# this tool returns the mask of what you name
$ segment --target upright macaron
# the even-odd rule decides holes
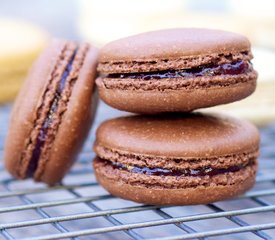
[[[36,181],[40,181],[52,185],[60,182],[73,163],[89,131],[92,122],[97,101],[94,92],[94,83],[96,75],[96,70],[98,50],[88,44],[80,44],[70,41],[54,40],[42,54],[33,66],[17,98],[12,111],[10,124],[5,146],[5,151],[4,155],[6,167],[13,176],[20,179],[31,177]]]
[[[101,75],[96,81],[101,99],[114,108],[131,112],[142,113],[177,112],[186,112],[201,108],[233,102],[247,97],[255,90],[257,74],[250,62],[252,55],[248,39],[241,35],[229,32],[217,30],[190,28],[172,29],[149,32],[114,41],[104,46],[100,52],[98,69]]]
[[[251,123],[222,115],[209,115],[197,113],[192,114],[163,116],[158,117],[152,116],[137,116],[123,117],[106,121],[98,128],[94,148],[97,156],[93,163],[96,176],[100,184],[111,193],[116,196],[141,203],[161,205],[172,205],[203,204],[226,199],[236,196],[251,188],[255,180],[259,147],[259,132]]]

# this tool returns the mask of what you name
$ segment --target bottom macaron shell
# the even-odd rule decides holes
[[[178,188],[152,187],[140,184],[130,184],[122,180],[117,180],[105,174],[105,169],[98,165],[95,160],[94,165],[96,177],[99,183],[109,192],[113,195],[124,199],[146,204],[159,205],[183,205],[206,204],[232,198],[243,193],[252,187],[255,184],[256,166],[244,169],[242,174],[245,179],[241,181],[236,180],[236,184],[219,185],[211,184],[211,178],[208,186],[199,185],[194,187]]]
[[[202,204],[206,204],[231,198],[240,194],[252,187],[255,181],[254,177],[251,177],[241,184],[237,186],[233,185],[224,186],[204,187],[199,186],[195,188],[179,189],[175,189],[149,188],[142,186],[138,186],[132,185],[119,181],[119,182],[111,180],[103,176],[97,176],[99,183],[108,191],[113,195],[124,199],[146,204],[159,205],[187,205]]]
[[[186,89],[178,90],[153,91],[109,89],[105,88],[102,84],[98,84],[99,88],[99,94],[102,100],[112,107],[125,111],[140,113],[176,112],[188,112],[197,109],[228,103],[240,100],[248,96],[255,91],[256,85],[256,80],[240,83],[231,86],[219,87],[211,87],[204,89],[184,90]]]

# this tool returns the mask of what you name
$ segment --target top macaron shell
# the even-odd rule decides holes
[[[218,114],[205,114],[195,113],[191,115],[178,114],[174,116],[159,116],[159,118],[147,116],[136,116],[124,117],[108,120],[101,124],[97,131],[97,139],[94,147],[96,152],[102,148],[111,150],[113,152],[117,151],[139,155],[154,156],[170,158],[181,158],[185,159],[202,158],[211,158],[219,156],[225,156],[233,154],[240,154],[244,152],[254,152],[258,150],[259,140],[258,130],[249,122]],[[203,139],[204,143],[200,144]]]
[[[221,66],[225,64],[233,64],[237,62],[242,62],[248,66],[252,56],[249,40],[244,36],[234,33],[217,30],[190,28],[181,29],[170,29],[144,33],[115,41],[108,44],[103,47],[100,52],[98,70],[102,74],[96,81],[101,99],[111,106],[121,110],[138,113],[183,112],[188,112],[193,110],[237,101],[246,97],[253,93],[256,87],[257,72],[251,66],[239,73],[227,74],[207,74],[198,76],[192,75],[187,77],[181,76],[173,77],[169,76],[161,77],[151,77],[145,80],[137,74],[151,73],[156,74],[169,71],[173,72],[178,70],[183,71],[194,69],[198,70],[208,66]],[[127,73],[137,76],[131,78]]]
[[[89,131],[94,115],[96,101],[93,89],[96,70],[98,52],[95,48],[90,46],[85,58],[77,79],[73,87],[70,98],[61,122],[54,140],[51,144],[51,149],[47,161],[39,164],[37,169],[40,173],[35,181],[42,181],[51,185],[60,181],[71,166],[75,159]],[[20,92],[17,98],[11,114],[10,126],[5,145],[5,163],[8,170],[16,177],[25,178],[18,173],[20,168],[25,168],[28,163],[20,161],[22,153],[25,151],[27,140],[34,127],[34,123],[37,117],[37,110],[40,105],[51,74],[60,56],[59,55],[67,41],[57,40],[51,43],[35,63],[30,71],[28,78],[26,79]]]
[[[195,28],[185,29],[171,29],[149,32],[129,37],[114,41],[106,45],[100,50],[99,61],[98,71],[105,73],[118,73],[155,71],[171,69],[178,69],[189,66],[190,68],[190,57],[199,57],[201,58],[214,56],[217,54],[238,54],[242,52],[250,52],[250,41],[245,37],[235,33],[218,30],[203,29]],[[168,60],[177,60],[182,59],[188,58],[189,62],[178,65],[167,62]],[[203,59],[196,60],[198,61],[191,65],[196,66],[201,65]],[[209,63],[212,59],[205,59],[205,63]],[[137,64],[133,64],[135,61]]]

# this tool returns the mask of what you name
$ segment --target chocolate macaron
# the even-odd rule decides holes
[[[136,202],[159,205],[175,205],[204,204],[229,198],[239,195],[253,186],[255,179],[259,146],[259,134],[257,129],[248,122],[221,115],[208,115],[197,113],[191,114],[153,117],[147,116],[137,116],[123,117],[106,121],[98,128],[94,150],[97,156],[93,162],[96,176],[100,184],[113,195]]]
[[[131,112],[142,113],[177,112],[188,112],[196,109],[229,103],[245,98],[255,91],[257,74],[250,62],[252,55],[248,39],[241,35],[229,32],[217,30],[189,28],[162,30],[140,34],[112,42],[104,46],[100,52],[98,69],[101,75],[96,81],[101,99],[114,108]]]
[[[20,179],[31,177],[36,181],[40,181],[52,185],[60,182],[73,163],[89,131],[92,122],[97,101],[94,91],[98,50],[88,44],[80,44],[70,41],[57,40],[52,42],[39,58],[33,66],[17,98],[12,111],[8,135],[6,140],[4,157],[6,167],[13,176]]]

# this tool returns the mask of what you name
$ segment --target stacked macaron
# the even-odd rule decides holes
[[[96,80],[101,98],[109,105],[124,111],[139,113],[182,112],[188,112],[195,109],[229,103],[247,97],[255,90],[257,74],[249,61],[252,57],[249,41],[245,37],[228,32],[202,29],[170,29],[142,34],[108,43],[101,51],[98,69],[102,76]]]
[[[221,115],[190,113],[194,110],[232,102],[243,99],[255,91],[257,75],[250,61],[252,57],[249,40],[241,35],[223,31],[203,29],[172,29],[145,33],[112,42],[101,48],[98,67],[100,74],[96,81],[101,99],[111,106],[120,110],[147,115],[123,117],[106,121],[98,128],[94,150],[97,156],[93,164],[98,181],[113,195],[138,202],[150,204],[171,205],[198,204],[221,200],[241,194],[253,186],[255,179],[259,146],[259,133],[253,125],[245,121]]]

